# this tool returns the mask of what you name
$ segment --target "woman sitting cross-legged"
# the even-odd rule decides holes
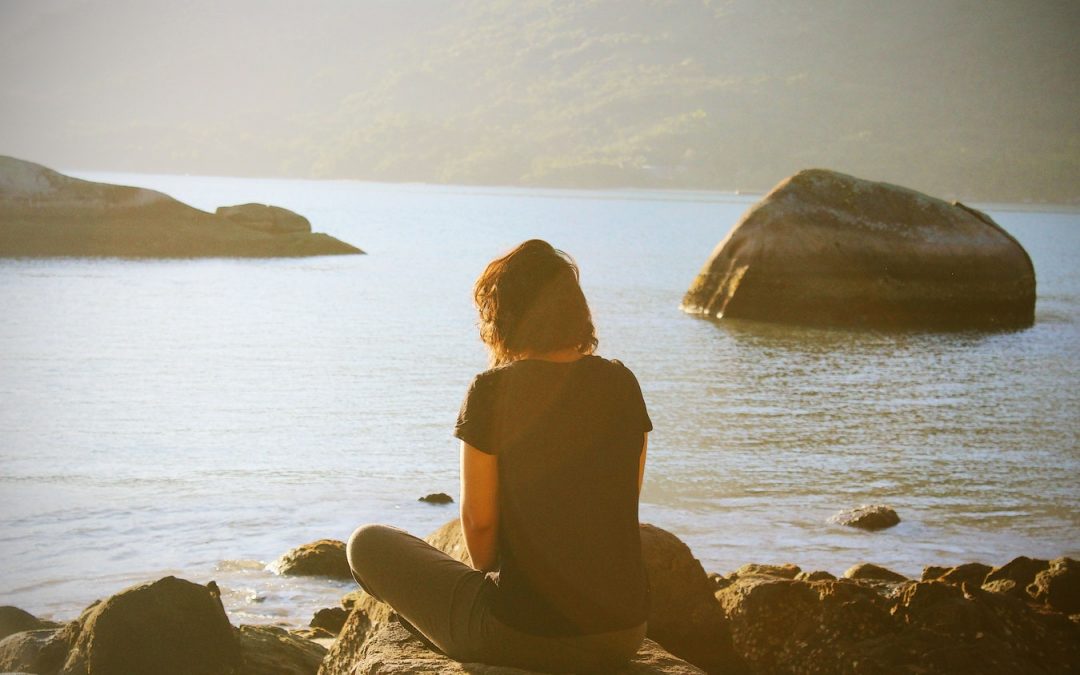
[[[614,668],[633,656],[644,640],[648,592],[639,539],[638,500],[651,425],[637,380],[623,364],[593,354],[597,345],[591,314],[579,284],[577,267],[569,256],[541,240],[530,240],[489,264],[474,286],[481,336],[489,351],[493,367],[474,378],[461,408],[454,433],[461,441],[461,521],[472,568],[403,531],[378,524],[355,530],[347,548],[354,577],[368,593],[392,606],[406,621],[452,659],[556,672],[593,671]]]

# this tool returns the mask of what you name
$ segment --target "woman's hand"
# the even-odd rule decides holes
[[[498,553],[497,548],[498,522],[498,486],[497,457],[480,451],[463,441],[461,445],[461,500],[460,515],[466,546],[471,558],[473,567],[481,571],[492,571],[497,568]]]

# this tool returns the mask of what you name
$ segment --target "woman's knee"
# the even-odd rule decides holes
[[[384,543],[388,534],[395,530],[385,525],[373,524],[368,524],[359,527],[352,533],[346,547],[346,553],[349,564],[354,574],[362,570],[365,562],[377,557],[379,551],[385,548]]]

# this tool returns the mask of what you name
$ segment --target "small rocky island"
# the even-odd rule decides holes
[[[956,202],[950,203],[903,187],[864,180],[828,170],[811,169],[785,179],[744,215],[716,248],[682,300],[683,311],[715,318],[747,319],[790,324],[886,328],[1006,330],[1033,325],[1036,281],[1032,261],[1021,245],[986,214]]]
[[[69,177],[37,164],[0,155],[0,257],[120,257],[143,258],[248,257],[297,257],[364,253],[358,248],[323,233],[313,233],[306,218],[282,208],[257,204],[222,207],[211,215],[154,190],[87,181]]]

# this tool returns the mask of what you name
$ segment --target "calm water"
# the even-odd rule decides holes
[[[318,537],[344,538],[361,521],[385,521],[425,534],[456,514],[454,508],[423,505],[415,499],[431,491],[457,492],[457,447],[449,434],[466,384],[485,363],[471,308],[470,284],[487,261],[525,238],[544,237],[577,257],[597,321],[603,355],[621,358],[639,375],[654,422],[642,517],[682,536],[709,571],[728,571],[746,562],[789,562],[839,573],[856,562],[874,561],[915,576],[925,563],[1003,562],[1017,555],[1080,554],[1080,215],[989,207],[991,214],[1025,245],[1035,262],[1040,287],[1035,328],[1005,334],[895,335],[711,323],[678,312],[680,297],[717,242],[754,199],[720,194],[496,190],[372,184],[93,174],[86,177],[157,188],[202,208],[253,201],[283,205],[307,215],[316,227],[368,250],[370,256],[259,261],[2,260],[0,269],[0,603],[69,619],[95,598],[168,573],[221,584],[232,621],[305,623],[316,609],[334,604],[347,584],[277,578],[263,567],[287,549]],[[889,502],[904,518],[899,527],[874,535],[827,524],[833,512],[866,502]]]

